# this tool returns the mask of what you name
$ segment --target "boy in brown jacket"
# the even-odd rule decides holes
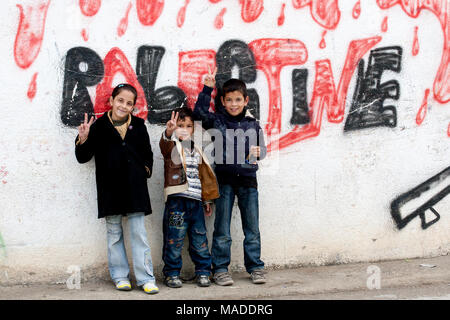
[[[192,139],[194,128],[193,118],[191,109],[184,107],[172,112],[171,118],[168,122],[160,140],[160,147],[164,160],[164,185],[165,207],[163,223],[163,231],[164,237],[163,254],[165,283],[168,287],[177,288],[181,287],[182,283],[179,277],[182,264],[181,253],[186,232],[189,238],[189,254],[195,265],[196,281],[199,286],[206,287],[210,285],[209,277],[211,273],[211,256],[209,252],[204,215],[210,216],[212,212],[212,200],[219,198],[218,186],[215,174],[208,162],[201,149],[195,145]]]

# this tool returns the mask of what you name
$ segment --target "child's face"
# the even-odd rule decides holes
[[[225,108],[226,111],[232,116],[236,116],[242,113],[244,108],[248,103],[249,101],[249,97],[244,98],[244,96],[241,92],[236,90],[236,91],[229,92],[224,95],[226,96],[222,96],[221,99],[222,103]]]
[[[123,120],[128,117],[129,114],[133,111],[135,95],[131,91],[127,90],[123,90],[114,98],[110,96],[110,103],[112,107],[112,113],[111,115],[113,120]]]
[[[177,122],[177,127],[175,130],[176,137],[182,141],[189,139],[192,135],[194,130],[194,124],[191,118],[190,117],[186,117],[183,119],[179,119]]]

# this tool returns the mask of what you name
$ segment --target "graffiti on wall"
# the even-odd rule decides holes
[[[440,219],[440,215],[433,207],[450,193],[450,166],[445,169],[414,188],[399,196],[391,202],[391,213],[398,229],[402,229],[411,221],[417,217],[420,217],[422,229],[426,229],[435,223]],[[427,221],[425,213],[428,212],[434,215],[433,219]]]
[[[240,68],[239,77],[249,84],[256,81],[256,70],[261,70],[267,79],[269,96],[267,125],[265,129],[270,141],[268,147],[269,151],[276,147],[281,149],[303,140],[316,136],[320,133],[321,119],[325,107],[329,122],[338,123],[343,121],[344,109],[348,85],[354,73],[357,72],[357,85],[344,127],[344,132],[376,126],[396,127],[397,121],[397,111],[395,105],[384,106],[384,99],[399,100],[400,84],[394,79],[380,84],[381,75],[385,69],[401,73],[402,47],[373,48],[383,38],[380,36],[352,41],[349,46],[347,58],[336,89],[331,68],[332,64],[329,59],[315,61],[316,73],[311,101],[307,101],[306,82],[311,70],[297,69],[292,72],[292,95],[293,107],[290,123],[294,126],[290,132],[281,135],[281,120],[282,106],[280,72],[285,66],[300,66],[308,60],[308,50],[302,41],[294,39],[258,39],[247,43],[237,40],[228,40],[216,51],[208,49],[179,53],[179,68],[177,85],[160,88],[155,88],[157,73],[163,59],[165,47],[141,46],[137,54],[138,63],[134,71],[120,48],[113,48],[103,60],[91,49],[79,46],[67,52],[61,118],[64,124],[73,126],[80,121],[80,114],[86,112],[98,116],[106,110],[104,99],[114,72],[123,72],[129,82],[136,84],[142,96],[138,104],[138,115],[154,124],[166,122],[169,109],[185,102],[191,107],[201,86],[201,80],[208,64],[219,68],[217,81],[219,85],[231,76],[231,69],[236,66]],[[389,10],[398,4],[409,17],[417,18],[423,10],[429,10],[438,18],[445,36],[441,62],[433,86],[433,96],[436,101],[443,104],[450,101],[449,60],[450,55],[448,14],[450,9],[445,0],[388,1],[375,0],[380,10]],[[19,5],[20,19],[14,49],[14,55],[17,65],[24,69],[28,69],[38,56],[45,31],[45,21],[51,0],[42,0],[26,5]],[[309,10],[314,22],[324,28],[319,46],[326,47],[325,37],[328,30],[336,30],[342,18],[338,0],[291,0],[291,7],[281,4],[277,25],[283,25],[285,10]],[[153,26],[161,15],[166,4],[164,0],[136,0],[135,7],[139,22],[144,26]],[[238,1],[241,7],[241,19],[246,23],[255,23],[265,9],[263,0]],[[102,0],[79,0],[79,7],[82,14],[93,19],[102,8]],[[127,30],[128,18],[133,5],[130,1],[117,28],[117,34],[122,37]],[[178,27],[182,28],[189,15],[189,1],[185,0],[176,17]],[[259,97],[255,88],[250,91],[251,110],[258,118],[260,113]],[[421,124],[427,112],[427,102],[430,89],[426,89],[424,101],[417,114],[417,125]],[[27,93],[30,100],[36,96],[38,72],[34,72]],[[414,26],[413,57],[419,53],[418,26]],[[352,14],[352,19],[358,19],[361,13],[361,0],[355,2]],[[215,26],[222,24],[226,10],[225,6],[215,20]],[[97,86],[95,102],[85,89],[90,86]],[[388,32],[387,15],[381,25],[381,32]],[[370,49],[370,54],[365,72],[362,59]],[[218,0],[208,0],[214,6],[224,6],[226,2]],[[79,69],[78,60],[86,64],[88,72]],[[80,32],[84,40],[88,40],[88,32],[85,28]],[[101,82],[101,75],[109,75]],[[446,132],[450,135],[450,123]]]
[[[116,75],[120,74],[138,90],[137,115],[152,124],[164,124],[170,117],[171,110],[184,104],[192,108],[202,87],[202,80],[209,67],[218,69],[211,107],[220,104],[220,86],[234,74],[250,86],[262,77],[268,88],[253,87],[249,89],[250,102],[249,109],[256,118],[264,120],[269,152],[285,148],[320,135],[324,113],[329,123],[343,124],[343,133],[350,135],[367,128],[395,128],[398,124],[399,114],[406,111],[398,109],[397,104],[401,96],[403,81],[400,75],[408,62],[405,56],[417,57],[421,52],[419,33],[421,26],[416,25],[411,28],[412,46],[407,48],[396,43],[384,45],[382,41],[395,23],[395,18],[386,14],[395,8],[411,19],[417,19],[423,11],[431,12],[440,24],[443,36],[442,53],[438,53],[440,60],[434,79],[423,92],[423,100],[417,107],[415,122],[420,127],[430,110],[430,99],[443,106],[450,102],[450,4],[445,0],[355,0],[351,14],[345,17],[338,6],[344,0],[292,0],[281,2],[274,23],[274,29],[285,25],[287,9],[293,12],[308,11],[313,22],[323,30],[316,42],[319,49],[327,49],[327,35],[338,28],[343,19],[360,19],[365,3],[372,1],[380,12],[387,12],[380,22],[379,34],[370,35],[339,44],[347,53],[342,60],[323,57],[313,61],[311,50],[301,39],[262,37],[246,42],[239,39],[219,39],[216,48],[197,48],[187,51],[178,48],[178,72],[172,85],[156,86],[161,67],[170,64],[166,47],[150,42],[138,44],[135,56],[127,57],[120,47],[111,47],[105,56],[100,56],[96,45],[74,46],[65,53],[60,118],[63,124],[70,127],[78,126],[86,113],[98,117],[110,108],[107,103]],[[396,198],[391,204],[391,215],[399,230],[419,216],[424,230],[439,220],[440,216],[433,206],[448,194],[448,168],[442,172]],[[49,0],[36,0],[25,5],[17,4],[20,15],[14,47],[14,58],[17,66],[24,70],[30,69],[39,54],[45,35],[47,12],[53,2]],[[118,37],[126,36],[130,14],[136,13],[138,22],[144,27],[154,27],[169,4],[163,0],[138,0],[125,2],[123,14],[114,31]],[[263,0],[234,0],[239,3],[240,19],[247,24],[256,23],[267,9]],[[211,27],[218,31],[226,25],[231,1],[204,0],[205,8],[214,12]],[[82,15],[93,20],[107,3],[100,0],[79,0],[77,4]],[[177,28],[185,28],[186,22],[195,18],[190,12],[191,0],[180,1],[173,20]],[[26,93],[30,102],[35,98],[38,88],[38,71],[33,71]],[[437,184],[445,186],[417,207],[416,202]],[[88,26],[80,29],[81,41],[89,42]],[[283,113],[283,103],[288,98],[292,103],[292,110]],[[291,85],[290,97],[282,97],[286,84]],[[283,128],[282,114],[289,117],[289,128]],[[443,130],[450,138],[450,123],[444,123]],[[435,217],[427,222],[425,212],[430,213]],[[353,92],[349,92],[351,80],[355,81]],[[288,67],[293,68],[288,75],[282,71]],[[131,65],[130,59],[136,60],[136,65]],[[267,114],[267,118],[261,119],[261,114]],[[335,75],[332,70],[341,70]],[[308,62],[312,67],[304,67]]]

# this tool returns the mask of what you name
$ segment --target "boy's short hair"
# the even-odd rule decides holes
[[[233,78],[228,80],[223,84],[222,91],[222,96],[225,97],[227,93],[235,91],[238,91],[242,93],[245,99],[247,96],[247,89],[246,84],[242,81],[238,79]]]
[[[193,112],[189,107],[185,106],[178,108],[173,111],[176,113],[178,112],[178,120],[183,120],[187,117],[188,117],[193,121],[194,121]]]

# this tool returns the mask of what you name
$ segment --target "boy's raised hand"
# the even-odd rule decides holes
[[[208,73],[205,78],[204,81],[204,85],[208,86],[209,87],[214,88],[215,86],[216,81],[215,79],[217,72],[217,67],[215,67],[214,72],[211,72],[211,69],[209,65],[208,66]]]
[[[88,123],[88,116],[86,112],[84,118],[83,124],[82,122],[81,125],[77,127],[80,140],[80,144],[83,144],[87,139],[89,134],[90,128],[90,127],[94,121],[94,117],[91,117]]]
[[[166,136],[170,138],[177,127],[177,122],[179,113],[177,112],[172,111],[171,118],[166,124]]]

